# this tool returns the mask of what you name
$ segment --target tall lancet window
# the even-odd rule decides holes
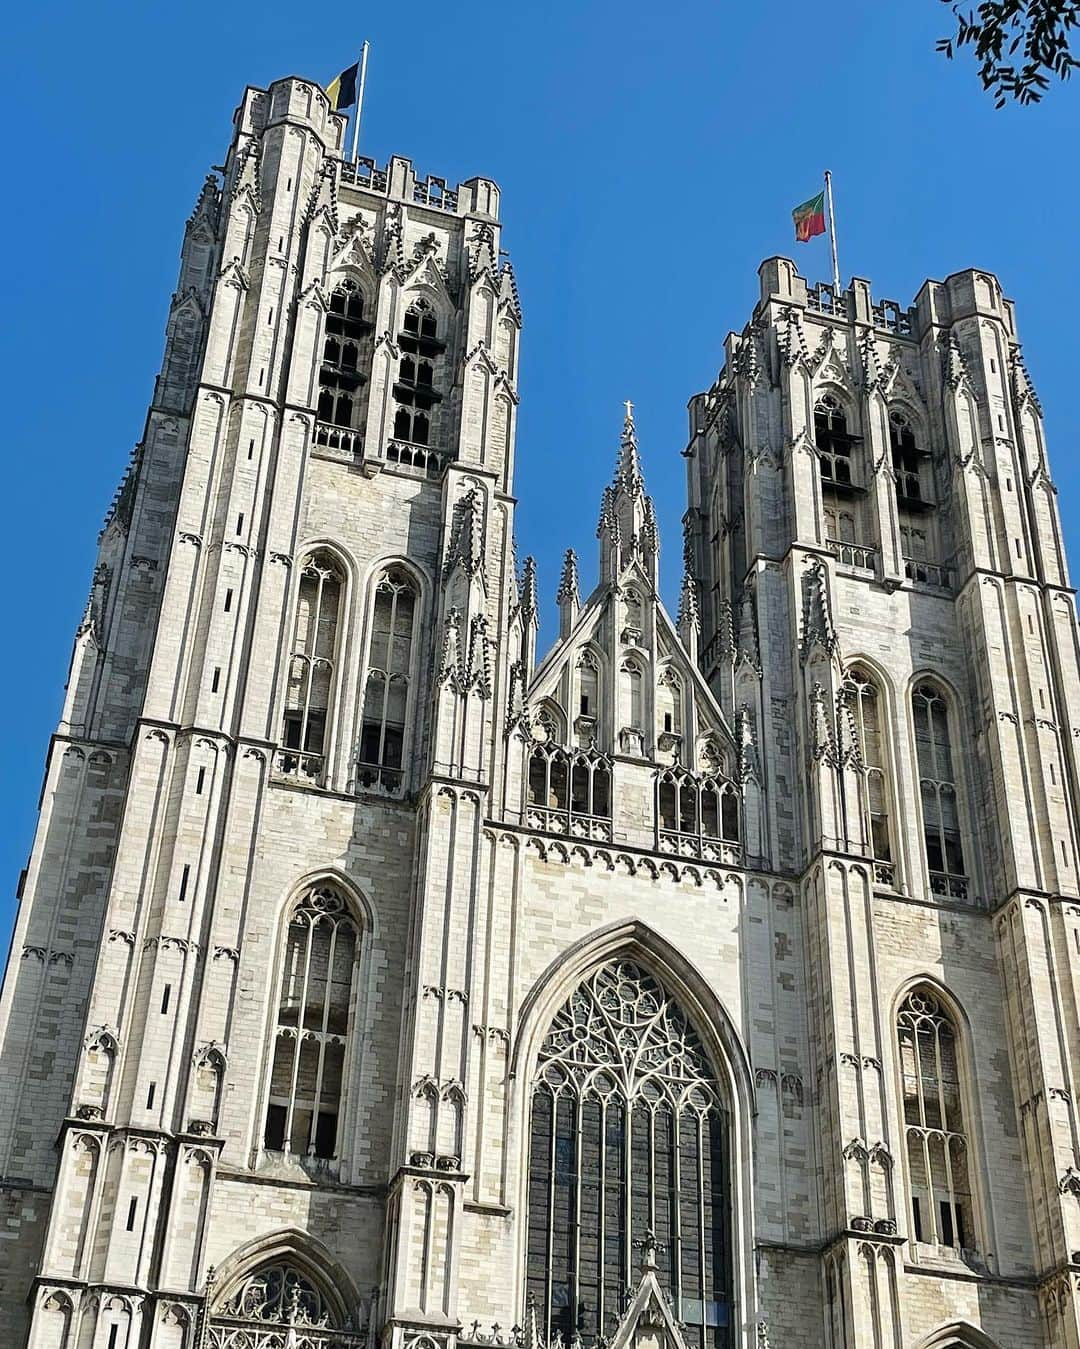
[[[320,551],[309,556],[301,566],[282,729],[282,749],[278,757],[279,771],[316,781],[323,777],[328,737],[328,718],[335,687],[338,633],[345,575],[331,554]]]
[[[920,987],[910,994],[899,1011],[897,1024],[912,1215],[912,1232],[917,1241],[958,1248],[974,1248],[971,1189],[968,1165],[968,1140],[963,1113],[957,1029],[941,1001],[930,989]]]
[[[322,361],[319,376],[318,424],[316,430],[316,443],[338,448],[353,448],[351,435],[362,430],[365,406],[364,391],[367,380],[367,339],[372,325],[365,319],[363,295],[357,283],[347,278],[337,286],[330,296]]]
[[[264,1148],[302,1158],[332,1159],[338,1155],[339,1124],[359,932],[345,899],[331,886],[316,886],[303,896],[293,912],[287,931],[280,980],[273,1060],[264,1133]]]
[[[889,811],[889,795],[883,723],[884,713],[878,688],[867,672],[857,666],[850,672],[843,685],[841,695],[843,706],[852,718],[860,762],[860,804],[868,850],[875,864],[875,878],[884,885],[894,882]]]
[[[918,763],[924,836],[931,889],[933,893],[963,899],[968,897],[968,884],[965,869],[949,723],[949,710],[944,697],[935,685],[923,683],[914,690],[912,701]]]
[[[413,651],[419,595],[413,578],[401,568],[389,568],[376,585],[371,622],[371,632],[357,771],[357,785],[367,788],[379,787],[392,791],[398,789],[403,779],[406,733],[412,715]]]
[[[674,1300],[675,1317],[683,1323],[688,1346],[727,1346],[730,1342],[730,1188],[728,1176],[728,1123],[716,1078],[697,1033],[661,983],[634,962],[618,960],[604,964],[581,984],[555,1018],[540,1051],[532,1098],[529,1173],[527,1283],[545,1336],[612,1336],[639,1275],[641,1244],[650,1230],[658,1241],[659,1278]]]

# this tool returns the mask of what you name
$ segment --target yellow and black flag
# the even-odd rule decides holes
[[[356,104],[359,67],[358,61],[339,74],[326,88],[326,93],[330,101],[332,110],[340,113]]]

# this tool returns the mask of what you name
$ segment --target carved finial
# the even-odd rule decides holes
[[[665,1248],[659,1243],[652,1229],[646,1229],[645,1238],[633,1241],[634,1247],[642,1251],[642,1263],[641,1267],[643,1275],[657,1269],[657,1254]]]

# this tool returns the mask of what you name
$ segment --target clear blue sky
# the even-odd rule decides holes
[[[1052,458],[1074,562],[1080,563],[1080,476],[1074,451],[1080,420],[1073,333],[1078,262],[1080,79],[1032,109],[995,112],[966,57],[949,64],[933,52],[950,13],[938,0],[670,1],[558,0],[505,4],[316,5],[199,3],[16,6],[8,20],[3,254],[8,266],[4,343],[9,573],[6,658],[0,664],[5,730],[0,740],[0,935],[7,937],[18,874],[30,845],[47,740],[57,718],[73,633],[86,601],[97,531],[145,416],[184,224],[209,165],[221,162],[242,88],[291,73],[327,81],[351,60],[363,36],[373,43],[362,150],[382,161],[394,152],[453,182],[480,173],[497,179],[525,312],[517,482],[519,552],[539,557],[543,600],[551,607],[563,548],[578,548],[586,587],[594,581],[598,498],[613,466],[624,398],[634,398],[646,471],[661,523],[666,598],[678,588],[686,399],[714,379],[727,331],[741,328],[757,295],[756,267],[763,256],[786,252],[812,280],[829,278],[825,241],[794,245],[789,209],[815,192],[825,166],[835,173],[842,272],[871,278],[876,296],[910,301],[923,279],[973,265],[996,271],[1017,303],[1029,368],[1046,410]]]

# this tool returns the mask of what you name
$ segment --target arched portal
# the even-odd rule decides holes
[[[306,1349],[366,1349],[368,1342],[367,1318],[370,1309],[350,1295],[343,1296],[343,1289],[328,1275],[317,1255],[289,1249],[286,1243],[273,1237],[252,1244],[264,1248],[263,1259],[243,1259],[241,1253],[226,1263],[233,1266],[210,1296],[213,1310],[208,1323],[207,1349],[274,1349],[295,1344]]]
[[[636,1281],[642,1246],[650,1233],[655,1235],[659,1281],[671,1295],[688,1345],[711,1349],[728,1344],[732,1288],[729,1119],[719,1080],[698,1034],[666,986],[643,965],[623,955],[607,960],[586,976],[556,1014],[539,1049],[531,1097],[526,1283],[546,1339],[613,1335]]]

